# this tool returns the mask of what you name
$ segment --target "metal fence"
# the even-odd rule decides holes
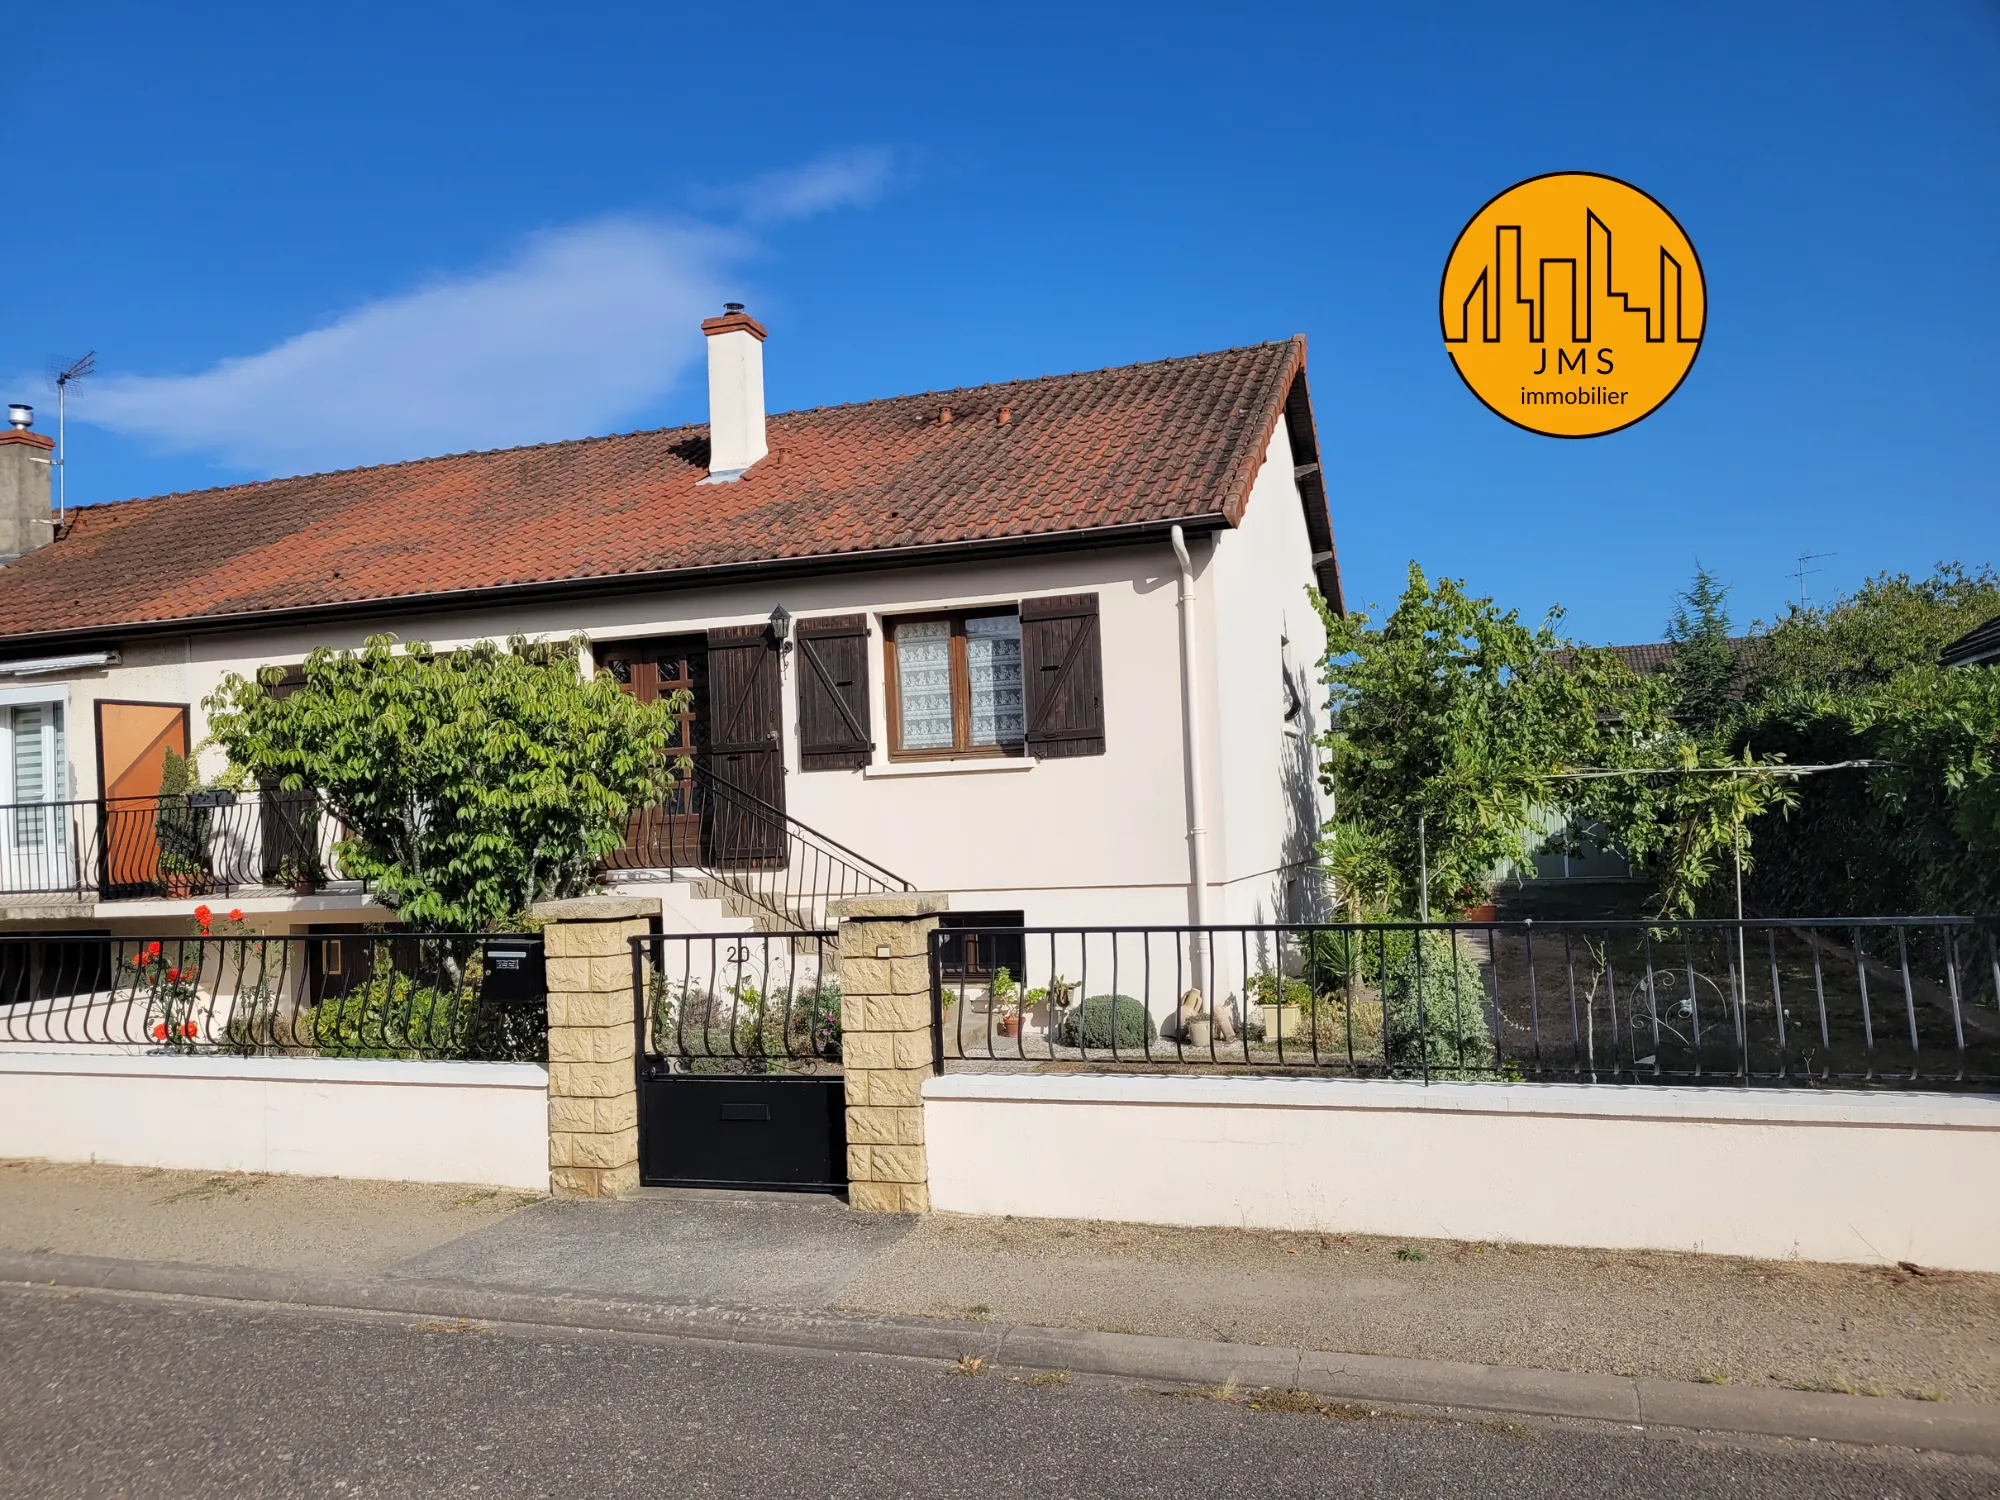
[[[239,793],[216,790],[185,795],[0,805],[0,893],[100,893],[106,900],[227,895],[254,888],[321,887],[332,877],[338,825],[312,793]]]
[[[660,934],[632,939],[635,1010],[641,1074],[715,1072],[769,1073],[838,1072],[841,1059],[841,994],[833,931],[801,931],[792,933]]]
[[[1363,1077],[1992,1088],[2000,1082],[2000,966],[1993,924],[1958,918],[1876,919],[1053,928],[958,928],[933,936],[934,1044],[938,1068],[1136,1068],[1324,1073]]]
[[[838,898],[913,890],[908,881],[696,763],[661,803],[636,812],[627,827],[623,846],[606,862],[609,869],[658,871],[668,875],[687,873],[708,879],[734,898],[742,913],[777,921],[786,928],[814,929],[824,920],[829,902]]]
[[[64,1049],[252,1056],[271,1054],[488,1060],[547,1060],[547,1017],[541,940],[532,936],[344,933],[336,936],[116,938],[85,933],[0,936],[0,1050],[48,1046]]]

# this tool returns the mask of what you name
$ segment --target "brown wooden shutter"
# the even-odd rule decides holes
[[[1103,681],[1097,594],[1085,594],[1022,601],[1021,618],[1027,750],[1040,759],[1104,754],[1106,747],[1102,700]]]
[[[802,771],[850,769],[869,765],[874,747],[870,734],[866,616],[854,615],[800,620],[795,630],[799,656],[798,684]]]
[[[778,657],[766,626],[717,627],[708,631],[709,763],[716,778],[783,811],[784,797]]]

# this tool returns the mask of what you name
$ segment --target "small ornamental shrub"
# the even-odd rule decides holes
[[[1253,975],[1248,983],[1255,1003],[1262,1005],[1293,1005],[1308,1009],[1313,1004],[1313,991],[1305,979],[1294,977],[1282,977],[1266,967]]]
[[[797,1050],[825,1059],[838,1059],[841,1055],[843,1032],[841,1014],[842,991],[838,979],[823,976],[814,988],[802,992],[793,999],[791,1022]]]
[[[422,984],[401,973],[379,973],[344,994],[326,996],[313,1010],[310,1023],[311,1044],[325,1054],[358,1057],[463,1056],[472,1032],[472,1008],[469,995]]]
[[[1141,1001],[1122,995],[1096,995],[1088,998],[1064,1016],[1060,1028],[1060,1040],[1066,1046],[1086,1048],[1111,1048],[1141,1050],[1157,1039],[1157,1028]]]
[[[1486,989],[1481,967],[1445,934],[1426,931],[1389,973],[1383,992],[1383,1046],[1387,1062],[1398,1071],[1446,1078],[1476,1076],[1491,1070],[1494,1064],[1492,1040],[1486,1013]]]

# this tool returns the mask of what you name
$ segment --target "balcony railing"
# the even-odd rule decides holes
[[[812,929],[824,922],[828,903],[836,898],[912,891],[910,882],[722,778],[699,761],[661,803],[640,810],[629,822],[623,846],[605,863],[608,871],[655,871],[711,883],[725,903],[780,929]]]
[[[309,892],[333,879],[339,824],[312,793],[202,791],[187,795],[0,805],[0,896],[64,893],[109,901],[230,896],[253,890]],[[606,862],[607,871],[654,871],[709,884],[709,894],[767,926],[808,929],[823,921],[828,903],[836,898],[907,891],[909,882],[698,765],[664,800],[633,815],[622,848]]]
[[[338,828],[312,793],[202,791],[187,795],[0,805],[0,895],[73,893],[113,900],[231,895],[259,888],[317,889],[330,879]]]

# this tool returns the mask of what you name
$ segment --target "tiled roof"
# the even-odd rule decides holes
[[[1674,649],[1672,643],[1662,642],[1615,646],[1607,648],[1622,659],[1628,668],[1639,675],[1649,675],[1667,666],[1672,660]]]
[[[1675,647],[1672,641],[1612,646],[1603,648],[1618,656],[1630,670],[1639,675],[1649,675],[1668,667],[1673,660]],[[1727,643],[1739,656],[1751,642],[1752,637],[1729,637]],[[1558,658],[1567,661],[1568,652],[1558,653]]]
[[[2000,615],[1970,631],[1946,647],[1940,658],[1944,666],[1975,665],[1985,663],[2000,663]]]
[[[769,419],[770,455],[735,484],[706,485],[707,427],[696,426],[460,455],[80,508],[65,538],[0,570],[0,638],[45,637],[421,600],[523,588],[628,584],[678,573],[882,553],[1224,516],[1237,522],[1278,415],[1289,414],[1307,515],[1324,590],[1339,604],[1337,573],[1304,380],[1304,341],[1299,339],[1100,371],[778,414]]]

